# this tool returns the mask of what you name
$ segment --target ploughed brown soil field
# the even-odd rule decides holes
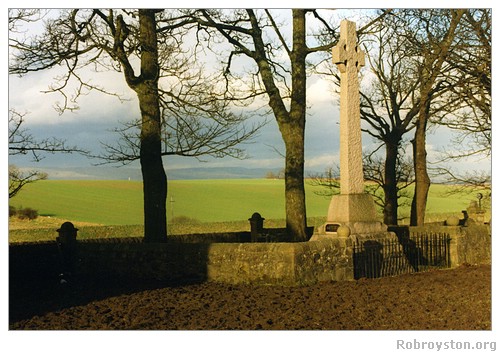
[[[91,330],[114,329],[191,330],[268,329],[355,330],[359,329],[402,330],[441,329],[456,330],[491,329],[491,265],[463,266],[458,268],[376,279],[365,279],[349,282],[326,282],[304,287],[229,285],[209,282],[189,285],[163,285],[151,282],[142,285],[78,280],[70,284],[60,285],[56,282],[35,283],[11,282],[10,293],[10,329],[87,329]]]

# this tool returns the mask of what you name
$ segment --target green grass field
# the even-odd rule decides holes
[[[56,217],[76,222],[87,222],[108,225],[139,225],[143,223],[142,182],[130,181],[109,181],[45,180],[28,185],[15,197],[10,200],[9,204],[16,207],[28,207],[38,210],[39,215]],[[180,181],[174,180],[169,182],[169,195],[167,203],[168,217],[186,217],[202,222],[218,222],[245,221],[257,210],[266,220],[285,219],[284,180],[254,179],[235,179],[233,180],[192,180]],[[429,195],[427,211],[428,216],[443,216],[447,214],[461,216],[461,210],[466,209],[470,201],[475,198],[475,194],[446,196],[447,186],[441,185],[432,185]],[[326,216],[330,199],[313,193],[321,188],[306,184],[307,212],[309,217],[317,217]],[[409,207],[401,208],[403,217],[409,215]]]

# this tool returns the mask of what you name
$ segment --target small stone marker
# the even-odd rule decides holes
[[[355,23],[347,20],[342,20],[340,30],[340,39],[337,45],[332,49],[332,59],[341,72],[340,84],[340,195],[334,195],[330,203],[326,223],[320,227],[316,235],[310,240],[314,240],[320,236],[333,236],[338,237],[359,234],[379,233],[387,231],[387,227],[378,220],[374,202],[372,197],[364,192],[360,112],[360,102],[358,72],[361,66],[365,65],[364,56],[357,43],[356,28]],[[344,232],[338,233],[339,228]],[[349,228],[349,234],[345,227]]]
[[[258,212],[252,213],[252,217],[247,220],[250,222],[251,232],[251,242],[257,242],[262,236],[264,230],[263,225],[265,218],[263,218]]]
[[[64,222],[58,230],[57,228],[58,236],[56,238],[56,242],[58,247],[61,265],[61,272],[59,276],[61,284],[68,282],[74,272],[76,259],[77,247],[77,233],[78,229],[74,227],[73,223],[69,222]]]

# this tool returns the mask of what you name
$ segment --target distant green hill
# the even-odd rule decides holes
[[[87,167],[23,167],[28,170],[32,169],[41,170],[47,173],[50,180],[129,180],[142,181],[142,174],[139,166],[120,166],[116,167],[108,166],[91,166]],[[257,179],[264,178],[270,172],[278,175],[280,167],[270,168],[223,167],[205,167],[205,166],[189,168],[171,168],[167,165],[165,168],[169,180],[196,180],[227,179]],[[314,171],[307,171],[305,176],[318,173]]]
[[[15,197],[10,200],[8,204],[18,207],[30,207],[38,210],[40,215],[52,216],[73,221],[89,222],[110,225],[134,225],[143,223],[142,182],[134,181],[92,180],[45,180],[28,185]],[[227,180],[173,180],[169,182],[169,196],[167,201],[168,217],[185,217],[203,222],[243,221],[249,218],[253,212],[259,212],[266,219],[285,219],[284,180],[256,179],[229,179]],[[428,214],[453,214],[461,217],[461,210],[466,208],[475,195],[450,197],[443,195],[447,188],[443,185],[432,185],[428,205]],[[321,188],[306,185],[307,212],[309,217],[317,217],[326,216],[330,199],[313,193]],[[408,207],[402,209],[402,213],[408,215]]]

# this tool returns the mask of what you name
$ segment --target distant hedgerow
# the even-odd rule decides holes
[[[31,208],[18,209],[16,215],[21,219],[26,219],[33,220],[37,218],[38,216],[38,211]]]
[[[202,223],[198,219],[182,215],[178,216],[175,216],[171,221],[171,223],[176,224],[197,224]]]

